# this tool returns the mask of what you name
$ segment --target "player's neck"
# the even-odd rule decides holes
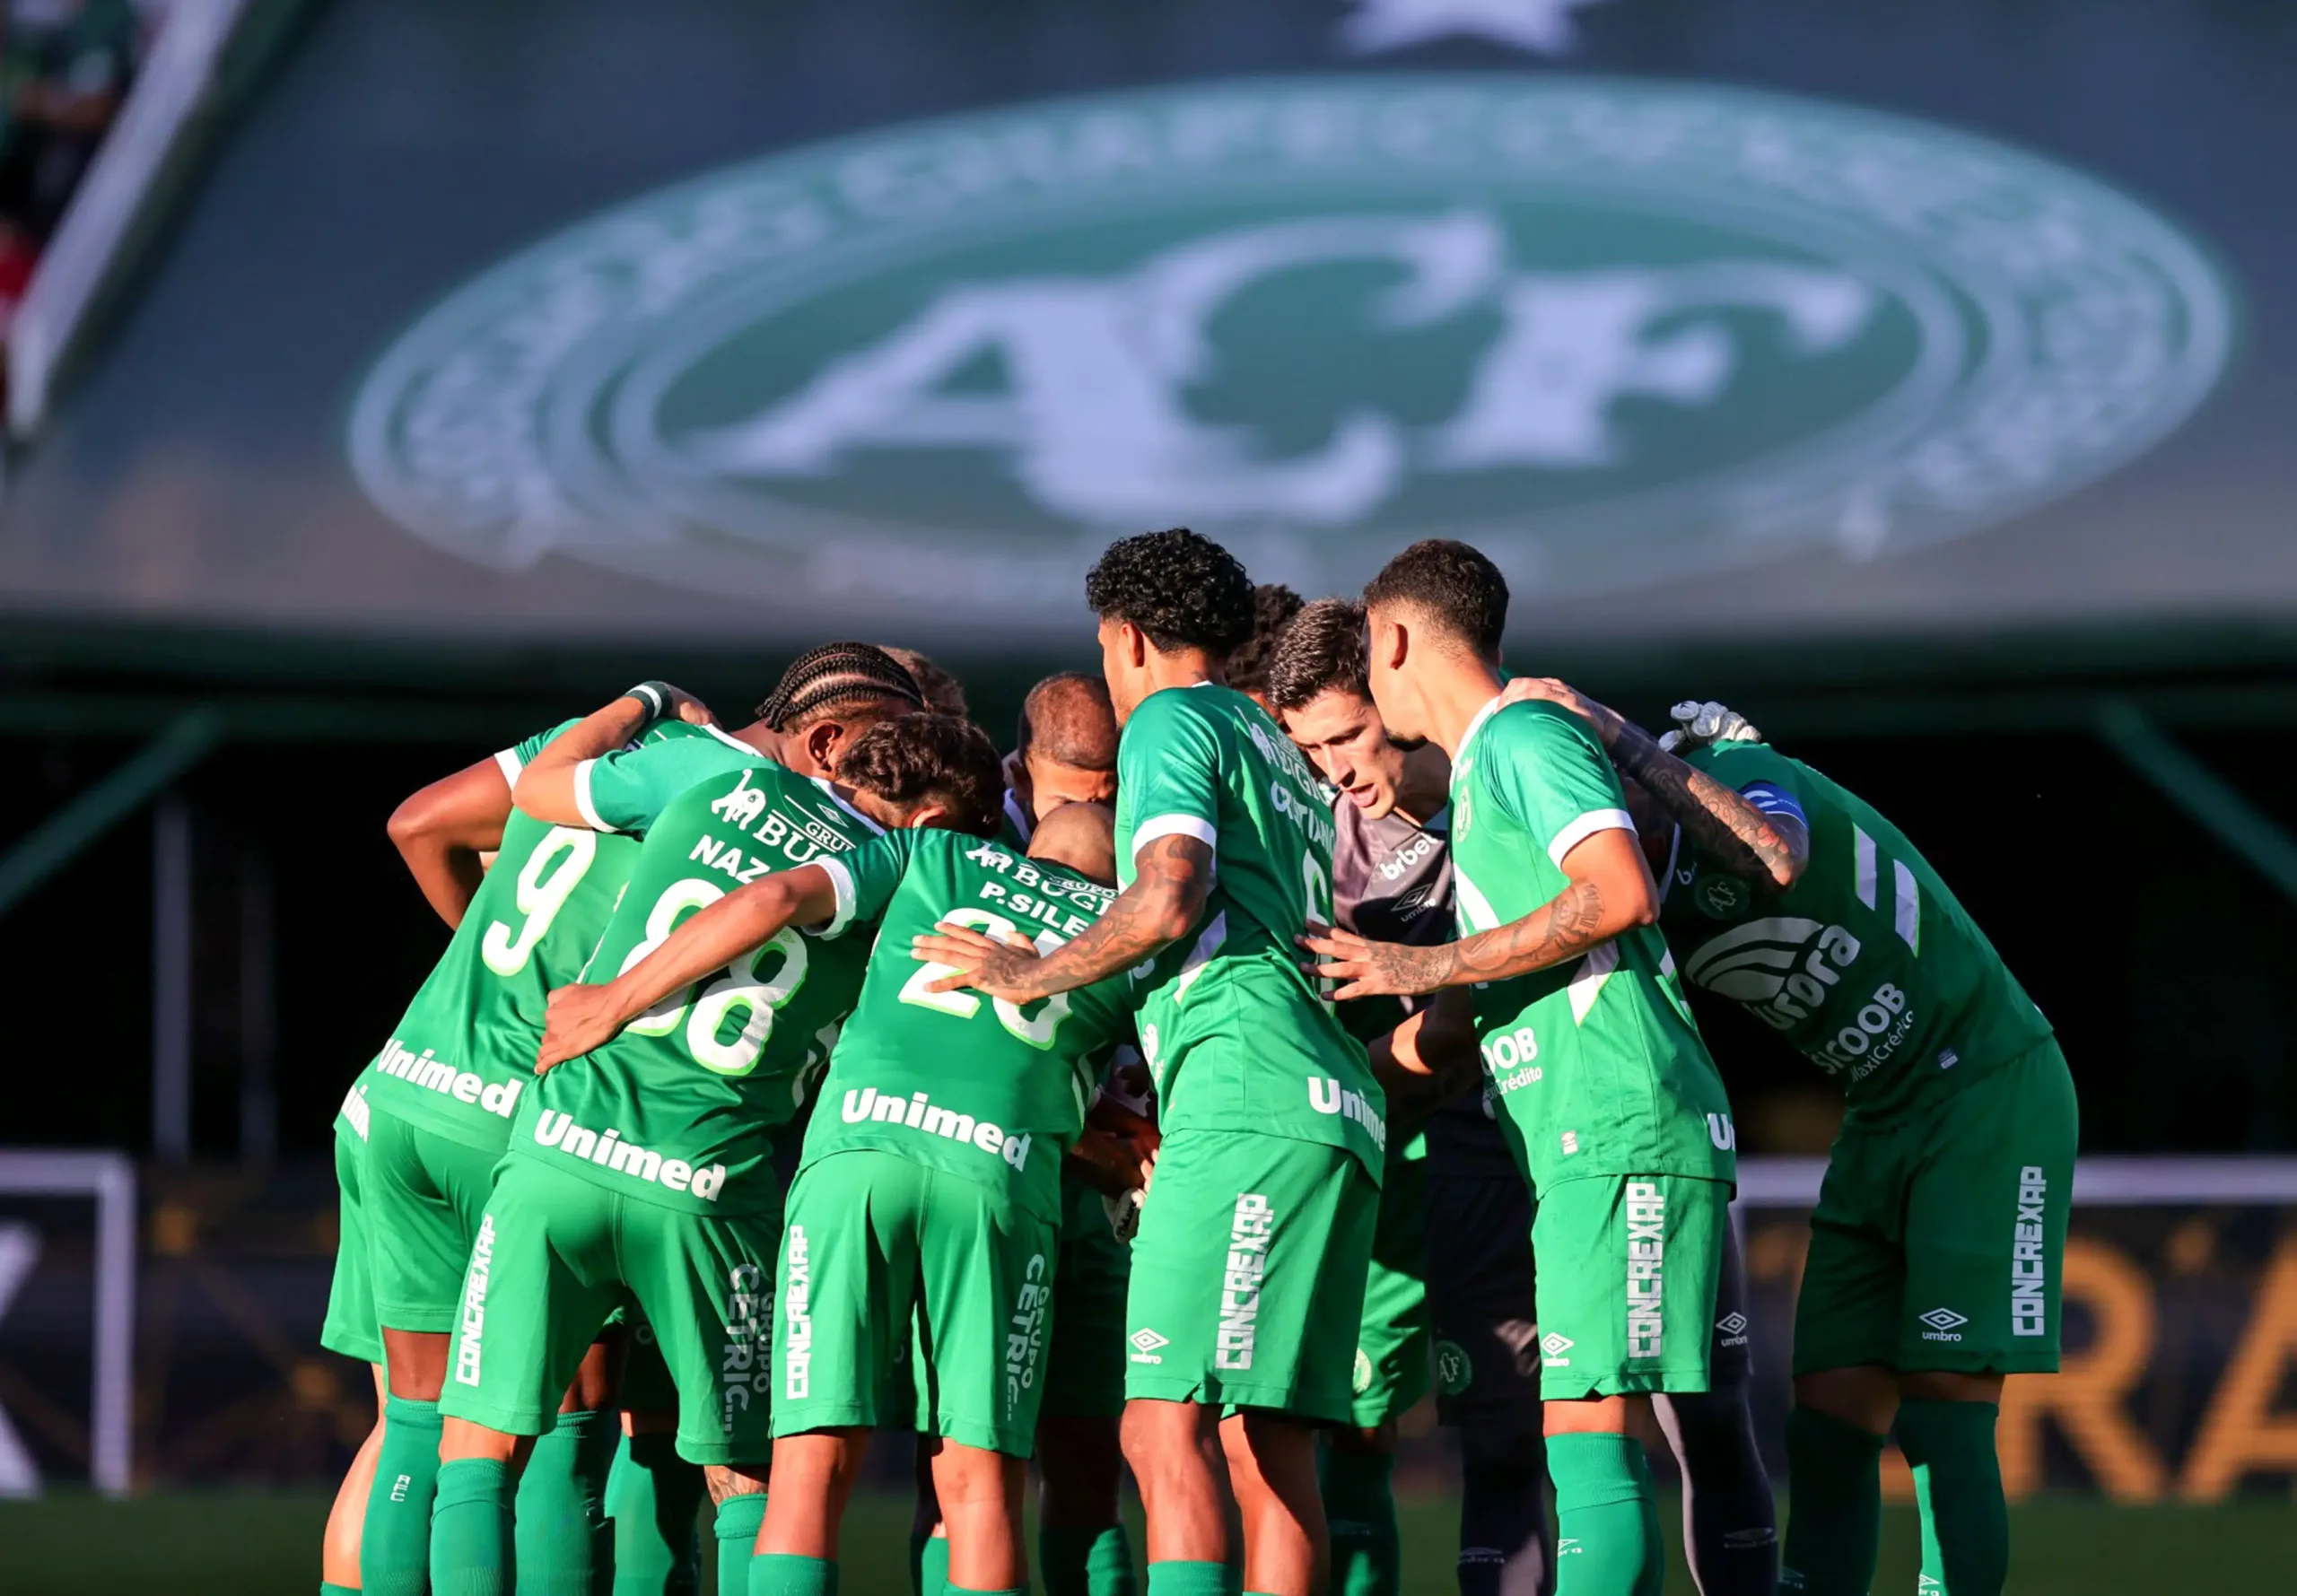
[[[1151,649],[1146,655],[1144,664],[1148,693],[1170,687],[1192,687],[1207,682],[1225,685],[1225,662],[1200,649],[1183,649],[1168,651]]]
[[[1458,657],[1439,657],[1424,667],[1421,691],[1430,739],[1456,763],[1460,747],[1475,719],[1505,685],[1496,667],[1464,652]]]

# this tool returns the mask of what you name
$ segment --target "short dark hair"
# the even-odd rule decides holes
[[[1264,692],[1271,658],[1283,632],[1303,608],[1303,597],[1287,585],[1263,582],[1253,589],[1254,622],[1252,636],[1227,658],[1226,676],[1227,685],[1240,692]]]
[[[1104,772],[1116,768],[1118,729],[1107,685],[1102,676],[1079,671],[1064,671],[1039,681],[1028,693],[1017,725],[1015,752],[1025,756],[1036,746],[1054,763],[1079,770]]]
[[[1357,600],[1332,597],[1305,605],[1278,642],[1268,666],[1265,692],[1270,703],[1280,711],[1301,707],[1328,690],[1338,690],[1368,699],[1369,690],[1364,637],[1364,606]]]
[[[1497,566],[1484,554],[1463,542],[1429,538],[1413,544],[1393,558],[1364,590],[1367,608],[1394,604],[1412,605],[1467,641],[1480,657],[1497,660],[1505,630],[1508,600],[1508,586]]]
[[[969,719],[969,704],[961,681],[922,652],[897,645],[879,645],[882,650],[910,672],[928,708],[962,719]]]
[[[842,641],[824,644],[801,655],[786,669],[773,693],[755,708],[756,717],[776,732],[795,731],[838,711],[872,701],[900,700],[911,709],[922,708],[924,697],[911,672],[884,650],[868,643]]]
[[[905,809],[930,801],[939,803],[948,815],[948,827],[984,838],[999,833],[1004,789],[1000,758],[989,736],[973,722],[928,711],[882,720],[859,736],[840,757],[836,780]]]
[[[1254,615],[1253,590],[1243,565],[1220,545],[1183,528],[1125,537],[1109,545],[1087,576],[1087,602],[1097,615],[1137,626],[1160,651],[1195,647],[1223,659],[1252,638]]]

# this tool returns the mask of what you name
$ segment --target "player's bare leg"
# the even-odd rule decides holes
[[[1664,1575],[1664,1546],[1647,1458],[1638,1433],[1651,1426],[1647,1397],[1611,1396],[1545,1401],[1543,1415],[1549,1467],[1555,1487],[1558,1521],[1558,1586],[1559,1596],[1638,1596],[1659,1590]]]
[[[933,1475],[934,1437],[921,1433],[913,1436],[913,1461],[914,1500],[910,1539],[911,1570],[914,1596],[940,1596],[948,1582],[949,1551],[947,1524],[942,1521]]]
[[[339,1591],[362,1590],[360,1561],[363,1523],[383,1437],[387,1386],[383,1366],[371,1365],[376,1406],[374,1423],[354,1455],[332,1505],[322,1540],[322,1596]]]
[[[1217,1583],[1229,1554],[1227,1500],[1221,1480],[1225,1466],[1216,1410],[1197,1403],[1137,1398],[1128,1400],[1121,1424],[1122,1447],[1141,1496],[1146,1515],[1147,1557],[1152,1596],[1161,1596],[1158,1565],[1174,1564],[1210,1565]]]
[[[777,1438],[773,1443],[773,1483],[750,1570],[749,1596],[824,1596],[834,1588],[840,1526],[866,1453],[869,1432],[861,1426],[812,1431]]]
[[[1306,1422],[1268,1410],[1248,1409],[1221,1421],[1219,1431],[1243,1525],[1245,1591],[1259,1596],[1311,1596],[1324,1590],[1328,1571],[1329,1540],[1317,1474],[1314,1430]]]
[[[992,1451],[961,1444],[943,1438],[936,1443],[932,1456],[933,1482],[949,1545],[948,1585],[952,1591],[1004,1592],[1025,1589],[1028,1580],[1021,1535],[1021,1499],[1026,1471],[1025,1460]]]

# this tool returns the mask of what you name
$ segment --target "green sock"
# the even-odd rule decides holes
[[[764,1492],[748,1492],[726,1497],[716,1508],[713,1523],[717,1549],[718,1590],[722,1592],[740,1592],[747,1589],[748,1569],[768,1500]]]
[[[1139,1596],[1127,1531],[1121,1523],[1098,1530],[1089,1528],[1041,1529],[1038,1542],[1040,1571],[1048,1596]]]
[[[441,1420],[437,1405],[393,1396],[385,1400],[383,1437],[377,1454],[376,1472],[362,1522],[360,1560],[362,1590],[369,1596],[424,1596],[428,1587],[433,1490],[438,1470]]]
[[[677,1456],[674,1436],[659,1432],[625,1437],[618,1443],[607,1489],[606,1506],[613,1525],[614,1596],[694,1596],[699,1582],[696,1522],[705,1488],[703,1469]]]
[[[612,1565],[611,1530],[605,1511],[606,1487],[620,1430],[616,1414],[589,1411],[559,1414],[551,1431],[538,1437],[517,1486],[514,1502],[514,1551],[519,1586],[528,1596],[590,1596],[595,1582],[603,1583]]]
[[[1646,1564],[1643,1579],[1636,1588],[1636,1596],[1665,1596],[1666,1562],[1664,1550],[1664,1541],[1655,1484],[1648,1474],[1648,1454],[1638,1452],[1638,1458],[1644,1475],[1645,1493],[1640,1501],[1646,1544],[1655,1549]]]
[[[1878,1561],[1881,1512],[1880,1461],[1883,1438],[1827,1414],[1798,1406],[1791,1409],[1785,1424],[1788,1461],[1789,1513],[1778,1589],[1811,1596],[1868,1596]]]
[[[1558,1596],[1640,1596],[1650,1588],[1653,1565],[1664,1567],[1664,1548],[1655,1539],[1656,1513],[1646,1509],[1655,1492],[1640,1442],[1629,1436],[1604,1434],[1568,1434],[1546,1437],[1548,1465],[1555,1487],[1558,1521]]]
[[[747,1571],[747,1596],[834,1596],[838,1587],[838,1566],[834,1562],[781,1554],[758,1554],[751,1558]],[[721,1596],[737,1596],[729,1591]]]
[[[909,1567],[912,1596],[924,1596],[922,1561],[925,1552],[932,1539],[930,1529],[921,1525],[913,1515],[909,1539]]]
[[[320,1588],[320,1596],[361,1596],[361,1592],[355,1588],[322,1582]]]
[[[1148,1596],[1224,1596],[1227,1590],[1228,1565],[1220,1562],[1185,1560],[1150,1561],[1147,1568]]]
[[[949,1565],[950,1545],[946,1536],[930,1536],[920,1548],[918,1571],[918,1589],[921,1596],[941,1596],[948,1587],[948,1574]]]
[[[1946,1596],[2000,1596],[2007,1577],[2009,1530],[1996,1443],[1996,1405],[1978,1402],[1914,1400],[1901,1403],[1895,1426],[1900,1445],[1916,1475],[1924,1531],[1923,1590],[1941,1589]]]
[[[1392,1490],[1393,1455],[1327,1446],[1321,1458],[1320,1482],[1323,1504],[1329,1526],[1331,1554],[1329,1589],[1332,1596],[1397,1596],[1401,1589],[1401,1548],[1396,1508]]]
[[[511,1489],[507,1464],[493,1460],[466,1459],[442,1464],[439,1469],[432,1520],[430,1583],[432,1596],[506,1596],[516,1589],[513,1546]]]

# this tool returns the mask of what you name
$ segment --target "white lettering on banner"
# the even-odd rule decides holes
[[[1052,1294],[1050,1285],[1045,1282],[1045,1260],[1041,1252],[1030,1258],[1008,1323],[1005,1361],[1005,1413],[1009,1420],[1015,1414],[1023,1394],[1035,1384]]]
[[[841,1116],[845,1123],[881,1122],[973,1147],[983,1154],[1001,1157],[1016,1173],[1023,1172],[1033,1143],[1033,1133],[1009,1134],[996,1124],[933,1103],[926,1093],[918,1091],[906,1099],[879,1093],[876,1087],[846,1090],[841,1106]]]
[[[474,1387],[480,1383],[482,1362],[481,1343],[494,1234],[491,1214],[485,1214],[476,1234],[467,1272],[456,1353],[455,1379],[458,1383]]]
[[[1628,1238],[1626,1269],[1627,1352],[1629,1358],[1656,1358],[1662,1355],[1664,1330],[1664,1281],[1665,1198],[1655,1182],[1629,1181],[1624,1189]]]
[[[533,1134],[536,1144],[633,1178],[715,1203],[727,1176],[722,1163],[697,1168],[685,1160],[663,1157],[659,1153],[621,1140],[618,1129],[610,1128],[602,1135],[573,1123],[568,1112],[544,1109],[537,1117]]]
[[[809,1309],[810,1280],[809,1243],[803,1225],[792,1225],[789,1230],[786,1249],[785,1278],[782,1314],[785,1329],[783,1399],[801,1401],[810,1395],[811,1318]]]
[[[2011,1316],[2012,1335],[2018,1337],[2039,1337],[2047,1334],[2047,1308],[2046,1201],[2048,1183],[2041,1166],[2025,1166],[2021,1169],[2016,1217],[2013,1225]]]
[[[1230,1244],[1226,1264],[1219,1321],[1216,1338],[1216,1367],[1228,1371],[1248,1371],[1253,1365],[1258,1310],[1274,1215],[1266,1197],[1256,1193],[1239,1194],[1233,1212]]]
[[[754,1395],[764,1396],[770,1383],[770,1340],[773,1313],[772,1294],[760,1290],[764,1282],[761,1268],[747,1262],[737,1265],[729,1275],[730,1293],[721,1368],[721,1435],[732,1435],[736,1415],[747,1411]]]
[[[434,1050],[426,1047],[419,1056],[409,1051],[397,1038],[392,1038],[375,1060],[374,1068],[382,1073],[508,1119],[513,1116],[523,1083],[514,1079],[488,1085],[480,1075],[457,1068],[434,1057]]]
[[[1388,1133],[1383,1118],[1361,1094],[1343,1088],[1336,1077],[1311,1077],[1307,1082],[1310,1106],[1320,1114],[1339,1115],[1363,1127],[1377,1149],[1384,1153]]]

